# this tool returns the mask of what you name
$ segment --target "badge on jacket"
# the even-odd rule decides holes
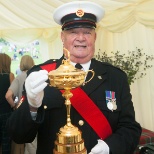
[[[23,94],[16,108],[20,107],[20,106],[23,102],[25,100],[25,96]]]
[[[106,95],[106,102],[108,109],[112,111],[117,109],[116,100],[115,96],[115,92],[113,91],[105,91]]]

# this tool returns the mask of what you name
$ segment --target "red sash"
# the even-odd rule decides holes
[[[72,105],[80,114],[88,123],[90,125],[100,138],[104,140],[106,138],[112,134],[112,130],[109,123],[108,122],[106,118],[100,110],[94,103],[81,88],[80,89],[79,87],[72,90],[71,91],[73,95],[70,100]],[[55,69],[56,67],[56,63],[51,63],[53,64],[49,64],[42,66],[41,67],[41,68],[47,70],[48,72]],[[65,90],[61,90],[62,94],[64,91]]]

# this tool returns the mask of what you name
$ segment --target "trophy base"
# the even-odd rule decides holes
[[[60,128],[60,130],[58,134],[57,135],[57,140],[55,142],[55,147],[53,151],[54,154],[87,154],[87,151],[84,145],[84,140],[82,138],[82,134],[80,130],[78,130],[78,128],[72,125],[68,126],[68,125],[63,126],[65,127]]]
[[[71,151],[71,154],[87,154],[87,150],[85,149],[79,152],[76,152],[72,153]],[[56,154],[67,154],[69,153],[65,153],[61,152],[63,153],[56,151],[54,148],[53,153]]]

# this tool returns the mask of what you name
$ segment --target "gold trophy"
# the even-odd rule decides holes
[[[59,133],[57,133],[57,138],[55,142],[55,148],[53,149],[53,153],[56,154],[87,154],[87,151],[84,145],[84,141],[82,138],[82,134],[80,130],[75,126],[71,124],[71,120],[70,115],[71,104],[70,99],[73,95],[70,91],[72,89],[80,86],[83,85],[88,82],[92,79],[94,75],[94,71],[90,70],[86,72],[83,71],[79,69],[77,69],[72,65],[70,63],[70,55],[68,50],[64,48],[65,51],[67,52],[68,58],[67,60],[63,60],[61,65],[55,70],[49,72],[49,75],[50,85],[59,89],[64,89],[64,94],[63,92],[62,96],[65,97],[65,103],[67,111],[67,122],[65,126],[60,128]],[[88,73],[88,72],[92,72],[92,77],[86,82],[85,83],[85,78]]]

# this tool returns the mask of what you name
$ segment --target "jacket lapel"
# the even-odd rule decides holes
[[[64,60],[64,54],[60,59],[55,62],[57,62],[56,66],[56,70],[62,63],[63,58]]]
[[[101,84],[107,79],[107,74],[106,67],[104,65],[103,66],[101,62],[97,61],[94,59],[92,59],[90,67],[90,70],[92,70],[96,73],[95,74],[92,80],[88,82],[88,83],[81,87],[88,95],[91,93]],[[87,81],[91,78],[92,74],[89,72],[87,76],[86,81]]]

